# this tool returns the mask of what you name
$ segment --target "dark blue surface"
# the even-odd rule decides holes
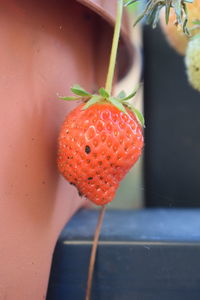
[[[200,210],[144,210],[142,211],[107,211],[98,248],[93,285],[92,300],[200,300]],[[94,230],[96,224],[98,211],[93,211],[84,210],[77,213],[65,228],[60,237],[55,250],[49,285],[47,300],[84,300],[89,260]]]
[[[190,242],[195,241],[200,241],[200,209],[173,209],[147,209],[139,211],[123,211],[119,210],[106,212],[101,235],[101,239],[106,240],[133,241],[186,241]],[[61,235],[61,239],[72,240],[88,240],[92,240],[98,216],[98,211],[83,210],[77,213],[64,229]]]

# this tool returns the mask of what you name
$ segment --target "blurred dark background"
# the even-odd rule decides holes
[[[200,94],[189,86],[186,76],[184,62],[184,58],[176,53],[168,44],[160,28],[154,30],[149,26],[144,26],[143,33],[144,59],[144,102],[146,125],[145,133],[146,137],[145,156],[144,166],[145,182],[145,205],[149,207],[157,206],[160,207],[196,207],[200,206],[200,120],[199,114],[200,110]]]

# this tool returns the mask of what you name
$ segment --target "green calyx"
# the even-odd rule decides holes
[[[140,21],[144,18],[146,18],[146,22],[154,28],[156,27],[159,20],[159,18],[160,12],[163,7],[165,8],[165,16],[166,24],[168,24],[169,19],[170,11],[172,8],[175,12],[176,16],[176,21],[177,25],[181,26],[184,33],[188,36],[190,36],[190,33],[187,27],[188,17],[188,15],[186,3],[191,3],[194,1],[192,0],[149,0],[146,5],[143,12],[142,13],[136,20],[134,24],[134,26]],[[128,1],[123,5],[127,6],[139,0],[135,0],[133,1]]]
[[[126,114],[128,114],[127,110],[125,109],[127,108],[133,112],[142,126],[145,127],[144,122],[144,118],[141,112],[139,111],[131,104],[128,101],[135,96],[140,86],[137,87],[132,93],[127,96],[125,92],[121,91],[116,97],[111,96],[102,86],[98,91],[98,94],[92,94],[88,92],[78,84],[75,84],[71,89],[72,93],[76,96],[73,96],[65,97],[59,96],[59,98],[66,101],[70,101],[83,100],[85,103],[84,107],[83,105],[83,110],[87,109],[91,106],[97,103],[103,103],[107,102],[112,104],[113,105],[121,111]]]

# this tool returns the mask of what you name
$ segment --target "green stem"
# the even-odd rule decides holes
[[[123,0],[118,0],[117,9],[116,21],[115,25],[113,38],[111,52],[110,58],[109,65],[106,82],[105,87],[106,91],[110,94],[111,94],[113,81],[114,73],[115,69],[116,59],[119,41],[121,25],[123,10]]]

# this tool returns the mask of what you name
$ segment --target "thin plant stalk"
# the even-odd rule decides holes
[[[110,95],[112,91],[113,81],[115,69],[117,53],[119,42],[121,26],[123,10],[123,0],[117,0],[117,10],[116,19],[113,38],[111,51],[109,65],[108,70],[105,87],[106,90]],[[89,266],[87,283],[85,300],[90,300],[91,294],[93,276],[96,257],[97,248],[102,225],[105,212],[106,208],[105,204],[101,209],[100,211],[93,242],[92,249]]]
[[[114,74],[116,62],[117,53],[120,35],[121,24],[122,20],[123,8],[123,0],[118,0],[117,8],[116,21],[115,25],[113,38],[111,51],[109,65],[108,70],[105,87],[106,91],[110,94],[111,94],[113,83]]]
[[[92,247],[92,251],[91,253],[89,266],[87,283],[86,294],[85,300],[90,300],[92,284],[93,275],[95,262],[96,258],[96,254],[99,238],[100,233],[102,225],[105,212],[106,208],[105,204],[104,206],[102,206],[100,211],[95,233],[94,239]]]

